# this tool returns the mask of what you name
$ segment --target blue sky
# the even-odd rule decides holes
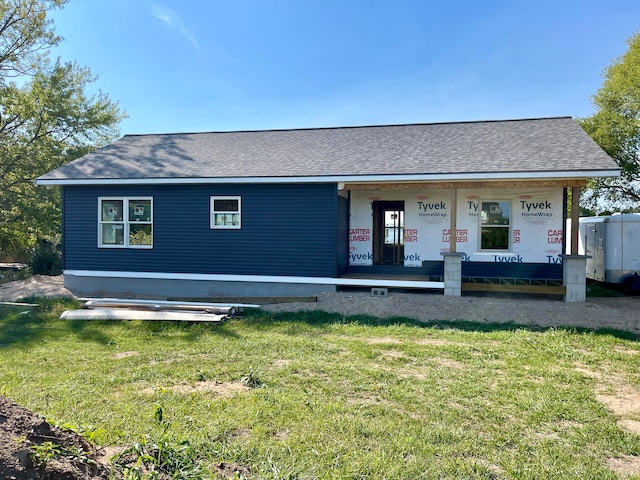
[[[627,49],[626,39],[640,30],[640,0],[540,0],[536,1],[326,0],[71,0],[63,9],[52,14],[57,33],[66,38],[52,54],[87,67],[99,77],[93,86],[108,94],[130,115],[121,125],[121,134],[243,130],[459,121],[557,116],[589,116],[593,110],[589,97],[602,85],[602,70]]]

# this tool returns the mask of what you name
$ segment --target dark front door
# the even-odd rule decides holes
[[[373,263],[377,265],[404,265],[404,201],[374,201],[373,204]]]

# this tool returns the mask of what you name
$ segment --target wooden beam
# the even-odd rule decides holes
[[[543,294],[564,295],[566,291],[566,287],[561,285],[525,285],[503,284],[492,284],[470,283],[463,282],[461,286],[462,291],[491,292],[517,293],[534,294]]]
[[[450,233],[449,252],[456,252],[457,223],[457,191],[455,188],[451,190],[451,204]]]
[[[571,248],[570,255],[578,255],[579,224],[580,206],[580,187],[572,187],[572,200],[571,223]]]
[[[512,189],[535,188],[551,188],[582,187],[586,186],[586,179],[546,179],[542,180],[527,180],[463,181],[456,182],[448,181],[420,182],[374,183],[344,183],[344,190],[440,190],[463,189]]]

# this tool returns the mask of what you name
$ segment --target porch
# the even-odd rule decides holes
[[[427,267],[408,267],[389,265],[377,265],[373,266],[351,266],[336,279],[336,286],[356,286],[367,287],[398,288],[437,289],[444,289],[443,270],[443,265],[440,267],[436,265]]]
[[[460,287],[462,292],[491,292],[565,295],[567,289],[563,284],[563,271],[562,264],[539,264],[535,263],[523,264],[508,264],[485,262],[469,262],[461,261]],[[423,261],[421,267],[412,267],[377,265],[373,266],[351,266],[336,280],[336,285],[343,286],[431,289],[445,289],[445,260],[441,261]]]
[[[586,182],[582,179],[546,179],[537,180],[433,182],[382,184],[351,183],[342,185],[349,197],[349,239],[342,249],[349,252],[348,267],[344,268],[336,285],[346,282],[363,286],[443,289],[445,295],[455,296],[474,291],[563,295],[566,301],[585,301],[585,258],[577,255],[577,242],[566,243],[564,239],[571,237],[566,230],[566,217],[578,218],[580,190]]]

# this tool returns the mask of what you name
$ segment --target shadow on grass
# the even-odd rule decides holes
[[[94,321],[72,320],[60,320],[59,316],[65,310],[80,308],[80,304],[75,300],[63,298],[24,298],[20,302],[37,304],[37,307],[15,306],[0,305],[0,348],[19,346],[24,347],[40,342],[55,340],[72,335],[81,341],[104,345],[114,343],[114,330],[120,330],[124,324],[133,331],[159,337],[180,334],[184,340],[194,341],[204,334],[214,334],[225,337],[237,337],[236,333],[231,331],[222,324],[175,322],[117,321],[104,320]]]
[[[21,302],[37,304],[37,307],[12,306],[0,306],[0,348],[19,345],[23,347],[39,342],[57,339],[73,334],[83,341],[92,341],[102,344],[109,343],[110,338],[104,330],[90,326],[65,322],[58,320],[60,313],[66,309],[77,308],[78,303],[70,299],[60,298],[24,298]]]
[[[582,327],[563,326],[549,327],[521,324],[513,322],[477,322],[462,320],[422,321],[406,317],[391,317],[383,319],[367,315],[345,315],[314,310],[291,312],[283,312],[275,313],[257,309],[250,309],[245,312],[245,324],[254,328],[265,328],[269,323],[288,322],[293,324],[288,329],[289,333],[295,334],[297,329],[293,325],[298,324],[301,332],[303,325],[323,329],[327,326],[338,324],[351,325],[349,324],[377,327],[385,327],[398,325],[443,330],[451,329],[472,332],[488,332],[524,330],[535,332],[542,332],[550,330],[561,330],[585,334],[595,334],[612,336],[619,339],[631,341],[640,341],[640,335],[625,331],[614,329],[590,329]]]
[[[63,310],[79,308],[79,303],[71,299],[55,298],[27,298],[26,303],[38,303],[40,307],[14,307],[0,306],[0,348],[20,346],[24,347],[40,342],[58,339],[71,335],[84,342],[92,342],[103,345],[114,343],[114,338],[122,333],[123,324],[133,332],[142,333],[152,337],[172,339],[178,333],[184,341],[194,341],[207,334],[238,339],[237,331],[242,328],[251,328],[255,330],[266,330],[277,324],[286,325],[286,333],[292,335],[309,333],[309,327],[324,331],[329,326],[338,324],[377,327],[385,327],[398,325],[445,330],[450,329],[473,332],[487,332],[523,330],[541,332],[553,329],[587,334],[593,333],[630,341],[640,341],[640,335],[615,329],[603,329],[591,330],[586,328],[562,326],[544,327],[506,322],[439,321],[426,322],[406,317],[393,317],[382,319],[367,315],[345,315],[314,310],[276,313],[255,309],[247,309],[243,317],[220,324],[207,323],[144,321],[67,321],[57,319]]]

